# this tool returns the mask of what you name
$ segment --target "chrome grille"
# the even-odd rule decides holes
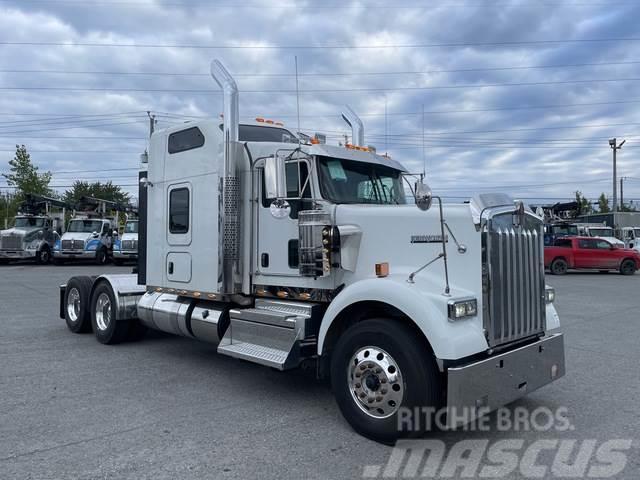
[[[483,235],[483,260],[484,326],[490,346],[500,345],[538,334],[545,330],[545,305],[544,260],[542,226],[538,218],[527,214],[522,226],[514,226],[512,213],[508,213],[491,218]]]
[[[136,240],[123,240],[121,244],[121,249],[124,251],[137,251],[138,247],[138,241]]]
[[[62,240],[61,244],[62,248],[62,250],[83,250],[85,245],[83,240]]]
[[[4,250],[9,250],[22,249],[22,241],[24,237],[17,235],[5,235],[0,238],[0,247]]]

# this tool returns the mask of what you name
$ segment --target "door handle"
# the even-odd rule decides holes
[[[174,270],[174,264],[173,262],[169,262],[168,265],[168,274],[173,274]]]

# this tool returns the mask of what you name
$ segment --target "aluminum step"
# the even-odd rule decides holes
[[[302,360],[300,353],[300,341],[310,335],[314,335],[318,321],[318,310],[316,305],[297,302],[257,299],[254,308],[240,309],[231,309],[230,314],[230,324],[218,347],[218,353],[283,370],[297,367]]]

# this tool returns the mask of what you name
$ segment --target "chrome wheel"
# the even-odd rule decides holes
[[[81,303],[79,290],[76,288],[72,288],[69,292],[67,299],[67,312],[69,320],[74,323],[78,321],[80,314]]]
[[[107,330],[111,322],[111,301],[109,297],[106,293],[101,293],[98,298],[96,302],[96,315],[95,319],[98,328],[103,331]]]
[[[388,353],[378,347],[365,347],[358,350],[352,357],[348,368],[347,377],[351,394],[358,407],[368,415],[378,419],[386,418],[396,413],[402,403],[404,392],[402,375],[397,363]]]

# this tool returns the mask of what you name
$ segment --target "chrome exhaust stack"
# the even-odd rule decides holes
[[[240,250],[240,229],[239,186],[238,168],[239,156],[243,154],[242,147],[239,143],[239,95],[237,86],[234,79],[218,59],[211,62],[211,75],[223,92],[223,136],[224,142],[223,165],[223,171],[220,176],[219,191],[219,215],[220,219],[218,237],[219,264],[218,269],[219,274],[218,287],[220,293],[233,294],[241,291],[242,285]]]
[[[359,116],[353,111],[349,105],[345,105],[342,113],[342,117],[347,124],[351,127],[352,131],[352,145],[357,146],[364,146],[364,128],[363,123]]]

